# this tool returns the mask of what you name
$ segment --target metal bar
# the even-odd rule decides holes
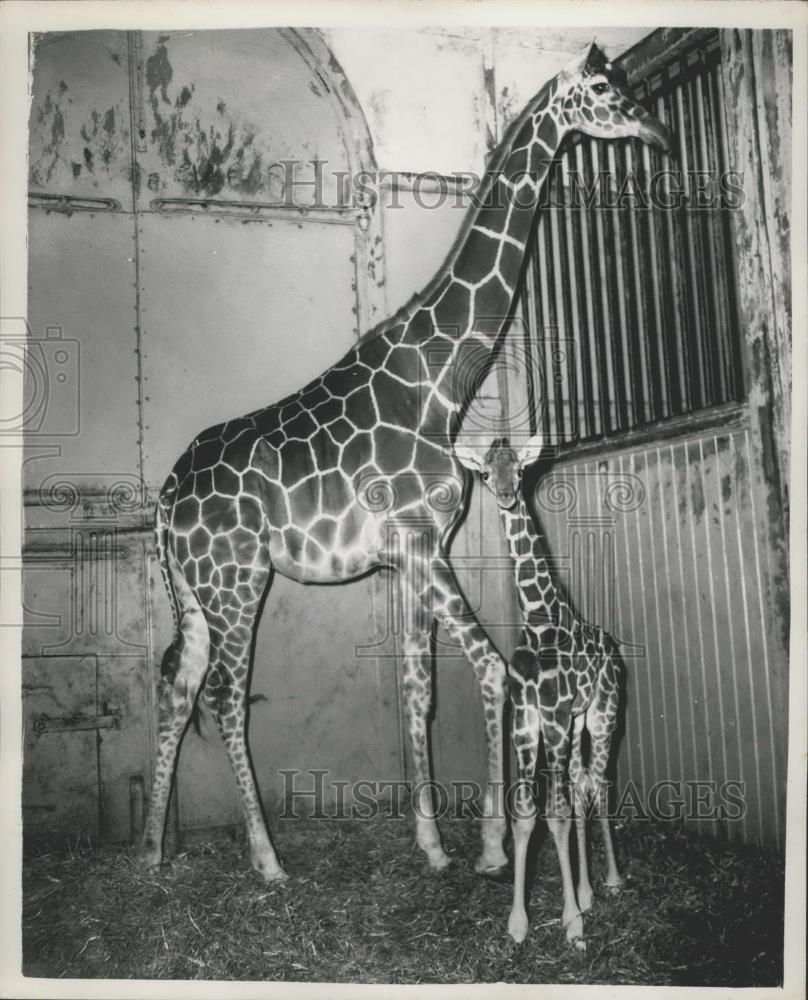
[[[536,418],[537,428],[540,428],[546,439],[550,440],[551,430],[550,415],[547,395],[546,374],[544,366],[544,353],[539,280],[539,266],[540,244],[537,231],[533,250],[531,251],[528,270],[528,279],[532,302],[531,323],[532,334],[531,345],[532,369],[536,387],[537,397],[536,402],[540,411]]]
[[[684,305],[682,299],[681,283],[684,270],[680,243],[678,239],[672,209],[669,207],[661,209],[662,225],[667,255],[666,282],[669,297],[666,306],[665,314],[672,319],[677,377],[677,387],[676,398],[672,403],[672,411],[677,414],[691,410],[691,394],[688,376],[689,364],[689,345],[683,329]],[[665,185],[666,205],[671,206],[671,158],[666,154],[662,163],[667,173]],[[674,106],[672,94],[668,93],[665,97],[661,97],[660,101],[665,107],[665,120],[672,125],[674,118]],[[666,81],[671,79],[666,71]]]
[[[605,432],[605,419],[602,395],[600,389],[600,354],[595,321],[594,294],[592,286],[591,245],[589,229],[589,218],[590,208],[582,208],[576,212],[578,218],[581,246],[580,265],[583,278],[583,310],[586,314],[588,387],[591,400],[591,410],[592,420],[588,430],[590,435],[599,435]],[[586,162],[584,154],[583,143],[579,142],[575,147],[576,157],[576,172],[585,187],[587,179]]]
[[[600,301],[601,330],[604,332],[602,358],[605,362],[603,376],[605,380],[606,396],[608,408],[610,430],[622,430],[619,424],[615,386],[615,375],[614,338],[612,330],[606,268],[606,250],[602,210],[595,208],[594,215],[596,251],[595,267],[599,278],[601,292]],[[588,143],[593,173],[595,177],[600,178],[600,156],[598,140],[590,139]]]
[[[32,208],[43,208],[49,211],[69,213],[78,212],[114,212],[121,211],[121,203],[115,198],[97,198],[81,196],[60,195],[34,191],[29,191],[28,196],[28,206]]]
[[[53,718],[43,714],[33,720],[32,727],[37,736],[49,732],[62,732],[120,728],[120,715],[107,715],[87,716],[81,715],[57,717]]]
[[[694,194],[692,185],[688,183],[688,206],[689,232],[692,238],[691,278],[696,306],[699,318],[699,347],[705,382],[705,406],[718,402],[715,380],[715,361],[712,350],[707,300],[710,293],[706,280],[706,265],[702,234],[701,213],[694,208]],[[690,161],[695,171],[699,171],[701,164],[699,134],[698,95],[691,75],[683,85],[690,129]]]
[[[548,416],[548,431],[550,444],[559,444],[559,429],[557,415],[556,386],[552,374],[552,343],[551,330],[553,313],[551,306],[547,266],[547,222],[546,214],[540,220],[537,229],[538,252],[537,259],[539,276],[541,324],[539,332],[539,340],[541,344],[540,361],[542,369],[545,404]]]
[[[610,212],[612,237],[612,264],[614,271],[617,310],[618,316],[617,320],[621,346],[624,391],[622,397],[624,408],[624,417],[623,426],[627,428],[637,424],[636,409],[635,365],[629,339],[629,327],[627,315],[627,292],[624,274],[624,250],[625,246],[620,219],[623,208],[619,206]],[[620,161],[613,143],[608,143],[607,148],[608,173],[614,178],[619,190],[622,183],[627,175],[619,169]]]
[[[640,377],[640,400],[635,402],[635,411],[637,415],[637,422],[649,422],[653,419],[651,404],[652,400],[646,331],[648,327],[645,298],[643,288],[639,235],[638,230],[637,213],[632,211],[628,213],[629,231],[629,249],[632,277],[634,314],[636,321],[633,327],[636,335],[633,354],[639,359]],[[625,150],[626,173],[634,172],[634,151],[633,144],[627,142]],[[639,411],[640,405],[642,412],[641,418]]]
[[[529,404],[529,419],[531,435],[540,430],[545,431],[543,415],[536,410],[541,403],[543,392],[537,362],[535,341],[538,335],[538,322],[536,310],[536,291],[534,271],[535,250],[531,250],[525,272],[525,281],[521,298],[522,315],[524,326],[525,374]]]
[[[574,390],[570,383],[574,380],[572,365],[562,342],[567,340],[569,328],[567,321],[568,309],[565,293],[567,289],[566,277],[569,273],[569,266],[560,241],[559,228],[558,209],[551,207],[548,211],[549,230],[552,258],[553,284],[553,299],[555,306],[556,331],[555,335],[553,372],[558,378],[558,403],[560,443],[565,442],[571,437],[572,419],[572,400]]]
[[[574,344],[575,356],[575,376],[574,393],[577,422],[577,428],[573,428],[574,436],[580,439],[589,436],[591,424],[590,417],[591,393],[589,389],[584,360],[584,333],[580,307],[582,293],[578,277],[581,264],[572,223],[572,213],[577,209],[568,204],[562,209],[563,221],[563,234],[566,252],[567,272],[567,283],[569,291],[569,311],[570,321],[567,337]],[[570,153],[565,151],[562,158],[563,177],[567,180],[563,190],[569,193]]]
[[[289,219],[297,221],[303,220],[328,224],[351,226],[356,225],[357,210],[324,206],[313,208],[276,203],[232,201],[221,199],[158,198],[151,201],[149,205],[150,211],[157,212],[186,213],[198,213],[216,215],[232,215],[260,219]]]
[[[685,329],[689,332],[692,348],[689,352],[689,358],[694,364],[690,372],[691,386],[695,381],[698,391],[692,396],[698,407],[709,405],[709,398],[701,348],[701,331],[698,304],[695,298],[698,286],[696,268],[696,259],[691,229],[691,220],[687,209],[684,204],[679,212],[684,254],[689,280],[683,283],[686,307]],[[679,139],[678,160],[683,182],[682,186],[685,202],[690,196],[690,187],[688,175],[691,161],[687,141],[688,119],[685,113],[685,98],[682,86],[678,86],[675,91],[677,124],[676,133]]]
[[[653,369],[653,382],[655,389],[655,399],[654,414],[656,418],[663,418],[670,415],[668,377],[669,367],[665,349],[662,311],[661,310],[661,284],[657,258],[658,248],[657,234],[654,222],[654,213],[647,211],[644,215],[646,223],[647,250],[645,257],[647,268],[649,294],[654,322],[654,338],[655,356]],[[651,152],[648,145],[642,144],[642,156],[644,177],[647,184],[652,174]]]

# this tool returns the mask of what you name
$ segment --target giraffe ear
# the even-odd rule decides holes
[[[593,41],[585,46],[562,70],[563,75],[579,75],[585,72],[592,72],[604,69],[608,61],[602,51]]]
[[[591,50],[594,46],[594,42],[588,44],[562,68],[561,74],[570,76],[583,73],[586,68]]]
[[[461,464],[472,471],[480,472],[483,468],[483,457],[480,450],[469,446],[459,445],[455,445],[453,449],[454,455]]]
[[[599,72],[610,69],[611,65],[604,52],[593,41],[588,48],[587,56],[585,64],[585,69],[590,72]]]
[[[526,442],[519,450],[517,454],[519,463],[521,467],[533,464],[539,457],[544,448],[544,437],[542,433],[537,433]]]

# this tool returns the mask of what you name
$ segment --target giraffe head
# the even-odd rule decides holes
[[[495,439],[488,450],[483,454],[477,449],[468,446],[456,445],[454,449],[455,456],[463,465],[471,470],[480,472],[483,480],[501,508],[510,509],[515,505],[520,494],[522,473],[524,468],[536,461],[544,446],[544,437],[539,434],[531,438],[517,451],[510,446],[506,438]]]
[[[568,131],[579,131],[591,136],[608,139],[635,137],[665,152],[670,152],[672,147],[671,135],[666,127],[648,111],[634,100],[629,89],[626,75],[611,64],[600,49],[593,42],[583,53],[559,73],[554,100],[561,126]]]

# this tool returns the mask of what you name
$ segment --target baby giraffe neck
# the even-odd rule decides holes
[[[570,625],[574,618],[571,607],[559,596],[545,552],[541,537],[537,532],[534,521],[521,495],[512,509],[501,509],[501,516],[513,565],[518,598],[524,623],[529,625],[552,624]]]

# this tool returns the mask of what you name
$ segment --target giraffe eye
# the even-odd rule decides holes
[[[609,84],[605,82],[600,82],[592,85],[592,90],[594,93],[599,95],[607,92],[609,88]]]

